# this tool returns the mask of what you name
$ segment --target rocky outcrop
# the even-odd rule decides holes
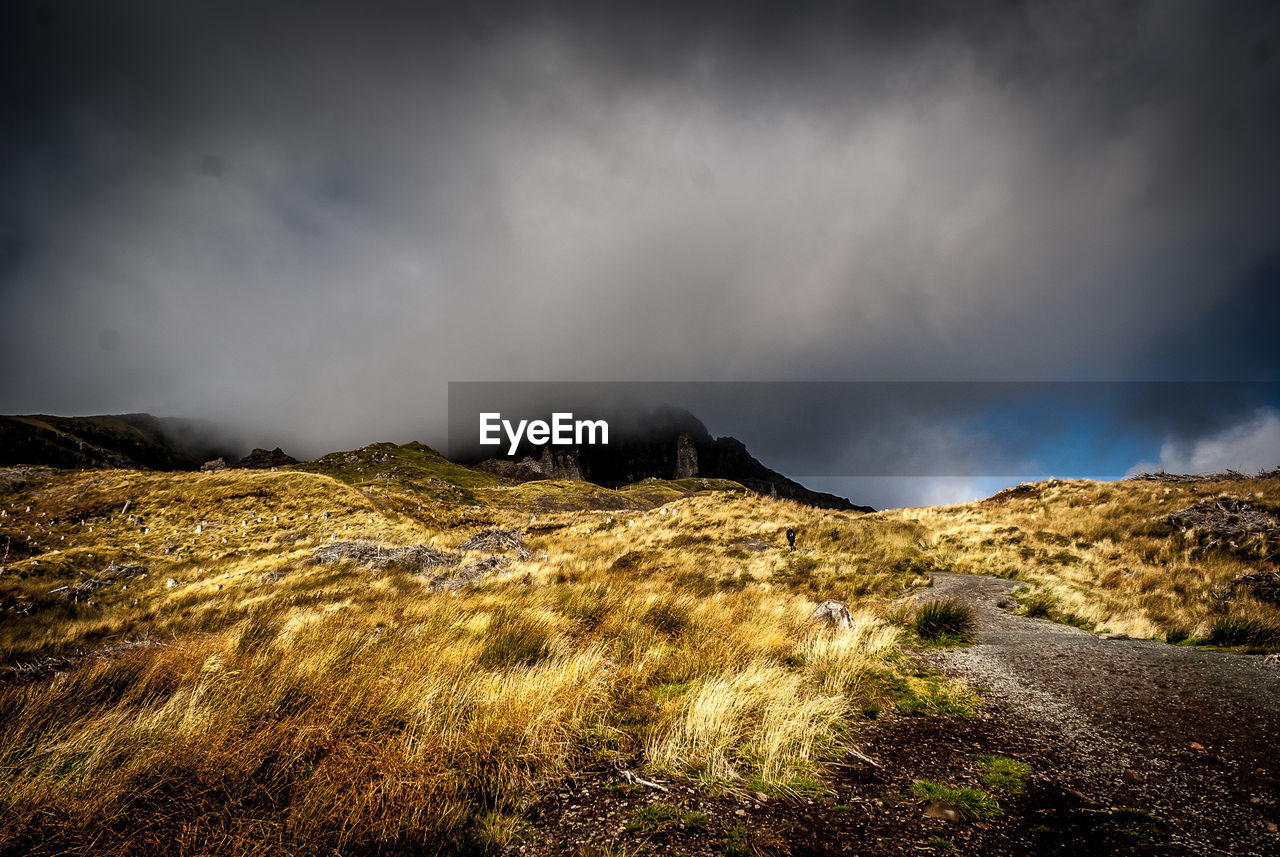
[[[546,470],[540,462],[527,457],[519,461],[510,461],[502,459],[487,459],[475,465],[472,469],[480,472],[493,474],[506,479],[522,482],[552,479],[552,475]]]
[[[814,507],[874,512],[869,506],[857,506],[845,498],[811,490],[760,463],[735,437],[712,437],[702,422],[685,410],[674,408],[662,408],[609,421],[612,432],[608,446],[554,447],[522,443],[512,458],[484,461],[479,468],[515,478],[581,479],[610,488],[637,483],[650,478],[664,479],[705,478],[732,480],[764,495],[797,501]]]
[[[692,437],[687,433],[682,432],[677,439],[675,475],[675,479],[691,478],[699,476],[697,450]]]
[[[283,452],[281,448],[278,447],[270,451],[260,448],[256,448],[236,464],[236,468],[247,469],[268,469],[300,463],[299,460]]]
[[[580,455],[577,449],[560,450],[547,446],[542,448],[542,453],[539,463],[542,470],[547,474],[546,478],[559,479],[580,480],[584,478],[580,462]]]
[[[474,470],[494,474],[504,478],[520,482],[563,479],[568,480],[583,480],[584,478],[578,459],[578,450],[554,450],[550,447],[544,447],[539,458],[526,457],[518,461],[494,458],[485,460],[475,465]]]
[[[813,621],[824,622],[842,630],[852,627],[853,621],[850,611],[844,602],[833,600],[825,600],[818,605],[811,617]]]

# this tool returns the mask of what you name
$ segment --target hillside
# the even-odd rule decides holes
[[[1030,612],[1097,631],[1163,639],[1176,643],[1193,642],[1249,646],[1270,651],[1280,646],[1280,474],[1274,470],[1255,479],[1231,474],[1196,480],[1140,479],[1112,482],[1050,480],[1017,486],[975,503],[891,512],[887,516],[926,527],[932,560],[940,567],[966,573],[1005,576],[1031,585],[1023,599]],[[1229,532],[1215,534],[1212,517],[1198,521],[1182,512],[1209,507]],[[1230,532],[1251,508],[1258,520],[1253,532]]]
[[[1051,767],[1035,768],[1035,791],[999,791],[972,754],[1014,762],[1027,753],[1007,715],[965,687],[908,654],[931,651],[920,611],[896,601],[944,570],[1001,575],[1029,584],[1025,605],[1058,619],[1139,634],[1247,645],[1274,645],[1275,609],[1239,591],[1222,601],[1222,587],[1260,560],[1245,548],[1208,547],[1160,522],[1173,511],[1224,493],[1271,505],[1280,495],[1277,479],[1192,484],[1052,482],[1017,488],[976,504],[860,515],[760,496],[732,483],[689,479],[604,488],[580,481],[511,482],[455,465],[424,445],[376,445],[273,471],[166,472],[13,468],[0,472],[0,854],[496,853],[506,850],[561,853],[567,845],[681,853],[788,853],[793,841],[817,851],[835,826],[876,853],[915,853],[939,835],[917,797],[959,783],[997,808],[984,824],[949,828],[946,835],[982,853],[1025,853],[1010,843],[1034,840],[1039,808],[1068,786]],[[844,630],[812,619],[817,604],[843,601],[853,614]],[[1246,639],[1215,638],[1215,627],[1248,619],[1269,632]],[[1119,837],[1127,820],[1092,820]],[[786,529],[798,531],[796,550],[786,548]]]
[[[213,427],[196,421],[154,417],[148,414],[126,414],[106,416],[68,417],[42,415],[0,416],[0,466],[35,465],[70,468],[194,469],[209,460],[224,457],[234,460],[239,457],[233,445],[219,440]]]
[[[744,494],[740,486],[689,480],[612,491],[581,482],[512,484],[450,464],[427,447],[378,445],[285,470],[197,472],[5,470],[0,517],[4,572],[0,576],[0,669],[9,687],[0,686],[3,841],[34,853],[80,847],[92,833],[99,853],[135,851],[145,841],[227,842],[251,824],[294,842],[328,842],[366,851],[388,837],[401,844],[482,835],[488,817],[516,812],[523,789],[593,758],[648,759],[651,769],[786,792],[817,775],[847,706],[892,705],[902,692],[871,677],[892,674],[897,630],[875,615],[875,607],[923,581],[918,567],[846,559],[836,551],[860,531],[857,518]],[[314,562],[320,548],[353,543],[390,547],[421,545],[412,556],[445,556],[443,564]],[[818,594],[858,603],[857,634],[835,641],[807,621]],[[730,703],[723,726],[676,727],[706,704],[707,693]],[[787,526],[805,533],[807,554],[784,550]],[[505,549],[484,542],[485,531],[514,533]],[[710,744],[703,728],[731,731]]]

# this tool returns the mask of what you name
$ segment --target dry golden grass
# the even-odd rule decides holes
[[[1232,580],[1241,574],[1275,566],[1258,555],[1202,546],[1194,536],[1185,536],[1163,521],[1171,513],[1214,496],[1232,496],[1275,507],[1280,500],[1280,478],[1197,483],[1061,481],[1038,482],[1018,494],[953,506],[903,510],[872,517],[916,523],[929,530],[932,556],[939,566],[960,572],[1014,577],[1032,584],[1032,599],[1055,618],[1100,631],[1169,639],[1211,639],[1215,622],[1251,619],[1280,632],[1280,611],[1237,591],[1231,599],[1223,599]]]
[[[719,787],[798,791],[820,788],[822,760],[838,750],[863,710],[941,692],[938,681],[900,676],[898,630],[883,619],[892,598],[921,583],[929,561],[919,524],[864,519],[738,493],[700,493],[652,510],[530,512],[538,486],[471,486],[475,496],[508,490],[505,500],[478,508],[430,496],[405,483],[379,487],[312,473],[230,471],[212,474],[74,473],[42,476],[3,497],[0,538],[22,539],[31,556],[7,562],[4,577],[3,667],[57,655],[71,658],[57,674],[11,675],[0,691],[0,853],[215,854],[447,852],[509,841],[522,808],[540,787],[576,766],[616,758],[660,775],[701,780]],[[366,538],[389,544],[432,544],[452,551],[483,526],[528,527],[528,560],[507,556],[505,568],[456,593],[431,592],[427,576],[406,568],[311,564],[309,556],[325,540]],[[108,581],[77,604],[49,591],[111,562],[146,565],[147,577]],[[809,621],[815,602],[826,597],[848,600],[857,613],[853,630],[836,633]],[[801,531],[798,552],[783,548],[788,525]],[[551,483],[546,490],[559,502],[567,489]],[[155,645],[119,648],[145,638]]]
[[[1209,637],[1226,622],[1280,628],[1276,609],[1244,597],[1220,598],[1232,578],[1259,567],[1258,557],[1206,548],[1161,523],[1168,513],[1221,493],[1275,505],[1280,479],[1208,484],[1050,482],[982,503],[856,516],[763,498],[722,483],[660,482],[614,491],[564,481],[513,485],[456,468],[425,447],[378,446],[330,457],[319,470],[177,474],[125,472],[35,473],[9,483],[0,499],[0,670],[0,854],[209,854],[451,852],[514,841],[522,810],[539,789],[575,767],[614,760],[716,788],[801,793],[822,788],[823,762],[857,731],[859,712],[894,704],[906,711],[956,712],[973,705],[971,693],[905,668],[891,602],[936,569],[1017,577],[1032,584],[1031,599],[1060,620],[1140,636]],[[503,567],[458,593],[434,592],[414,568],[311,564],[311,554],[328,540],[369,539],[388,545],[427,544],[453,551],[480,529],[493,526],[528,530],[526,560],[508,554]],[[854,610],[854,628],[840,633],[809,621],[816,601],[845,600]],[[146,566],[146,576],[109,577],[102,570],[110,563]],[[88,578],[103,581],[74,600],[61,588]],[[798,551],[785,549],[786,528],[799,530]]]

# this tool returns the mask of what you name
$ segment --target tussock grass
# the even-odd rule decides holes
[[[863,526],[874,526],[879,519],[922,527],[929,560],[941,569],[1014,578],[1027,582],[1033,589],[1022,599],[1028,613],[1098,631],[1118,632],[1141,638],[1164,638],[1172,642],[1209,637],[1213,623],[1219,622],[1219,637],[1254,640],[1240,645],[1275,646],[1265,628],[1280,628],[1280,606],[1259,603],[1230,588],[1232,580],[1274,560],[1221,546],[1210,546],[1194,531],[1184,533],[1167,522],[1170,514],[1219,496],[1241,498],[1262,507],[1275,508],[1280,502],[1280,477],[1185,483],[1130,481],[1050,480],[1006,491],[981,502],[882,513],[860,519]],[[1227,633],[1222,616],[1245,617],[1260,633]]]
[[[912,621],[913,630],[921,638],[928,641],[938,641],[946,639],[966,640],[971,639],[976,629],[976,617],[972,606],[953,598],[944,598],[926,601],[916,607]]]
[[[1236,646],[1262,650],[1272,650],[1280,647],[1280,623],[1272,610],[1268,611],[1260,605],[1254,604],[1245,606],[1213,619],[1203,641],[1212,645],[1232,647]]]
[[[473,508],[413,487],[426,477],[385,450],[388,461],[340,460],[331,475],[297,470],[200,474],[70,473],[18,485],[0,499],[2,532],[32,538],[38,552],[6,565],[0,667],[65,656],[61,674],[22,672],[0,684],[0,850],[32,854],[428,853],[507,845],[518,840],[520,807],[530,792],[579,765],[640,757],[651,771],[713,783],[719,788],[809,792],[821,787],[823,759],[838,752],[862,710],[893,701],[900,631],[880,618],[894,598],[924,582],[923,526],[895,523],[880,536],[857,517],[736,492],[697,492],[656,509],[557,510],[565,489],[546,484],[548,504],[528,506],[540,483],[454,485],[474,497],[510,491],[501,503]],[[511,554],[472,585],[449,594],[429,590],[429,578],[400,563],[311,562],[317,546],[364,539],[386,547],[425,546],[476,563],[489,555],[461,548],[478,531],[495,527],[525,530],[526,558]],[[59,583],[110,563],[144,565],[148,576],[110,581],[76,604],[48,594]],[[809,621],[816,599],[846,599],[854,609],[855,627],[841,633]],[[782,548],[789,525],[802,531],[807,553]],[[162,643],[96,656],[118,642],[144,638]],[[372,464],[403,468],[380,482]],[[745,552],[734,542],[773,546]]]

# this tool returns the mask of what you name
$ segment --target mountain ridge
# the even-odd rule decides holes
[[[191,470],[210,460],[220,458],[237,459],[243,454],[234,444],[218,439],[218,429],[212,424],[189,419],[157,417],[146,413],[85,416],[25,415],[0,415],[0,466],[25,465],[42,465],[68,469],[91,469],[108,468],[162,470]]]
[[[820,509],[873,512],[875,508],[855,504],[846,498],[810,489],[759,462],[741,441],[731,436],[716,437],[688,410],[666,406],[643,412],[630,412],[610,421],[611,433],[609,446],[572,445],[555,447],[520,441],[513,455],[497,458],[461,457],[477,468],[519,480],[550,479],[583,479],[607,487],[618,487],[652,479],[710,478],[731,480],[761,494],[797,501]]]
[[[816,508],[868,512],[875,510],[835,495],[812,490],[759,462],[736,437],[713,437],[699,419],[683,409],[661,408],[633,420],[608,447],[536,447],[523,443],[511,459],[441,458],[477,474],[494,475],[518,482],[549,479],[580,480],[611,489],[655,479],[666,481],[696,478],[733,481],[757,493],[796,501]],[[279,449],[248,452],[220,439],[217,426],[197,421],[139,413],[74,417],[43,415],[0,415],[0,466],[40,465],[66,469],[129,469],[171,471],[198,470],[204,463],[223,459],[234,467],[261,467],[265,463],[300,464]],[[334,451],[312,461],[332,463],[351,451]]]

